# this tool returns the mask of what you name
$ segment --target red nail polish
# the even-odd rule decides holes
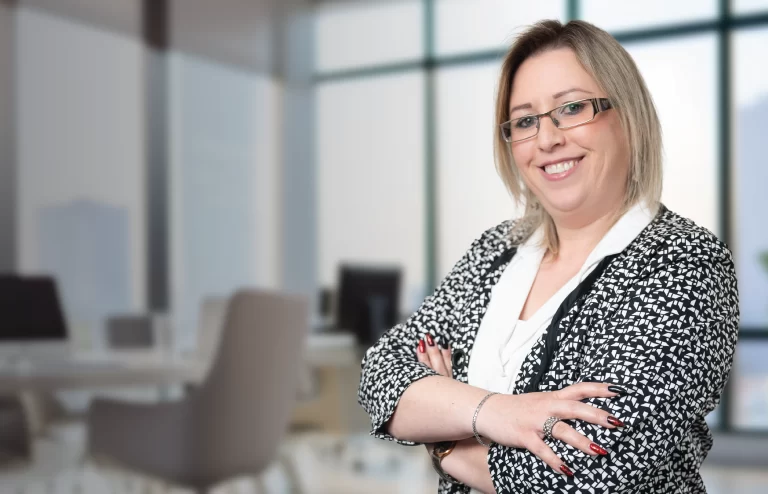
[[[424,341],[420,339],[418,344],[418,348],[419,352],[424,353],[425,353],[426,349]]]
[[[434,341],[431,335],[429,334],[426,335],[426,340],[429,346],[434,346]]]
[[[603,448],[595,443],[590,443],[590,448],[592,451],[601,455],[607,455],[607,451]]]
[[[560,470],[565,474],[570,477],[574,476],[574,474],[569,467],[565,465],[561,465]]]
[[[607,417],[607,422],[612,425],[619,427],[623,427],[625,425],[622,421],[612,416]]]

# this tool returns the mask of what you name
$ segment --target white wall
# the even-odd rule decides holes
[[[92,319],[104,311],[142,310],[145,302],[145,272],[143,90],[143,48],[141,40],[104,31],[35,10],[18,7],[16,30],[16,57],[18,177],[18,268],[23,272],[56,271],[62,279],[67,314],[81,344],[87,345],[94,327]],[[106,266],[117,268],[111,278],[104,277]],[[109,218],[123,218],[119,225]],[[108,303],[98,301],[103,294]],[[85,256],[85,250],[92,251],[93,255]]]
[[[170,64],[170,119],[171,246],[172,278],[171,301],[183,348],[193,344],[199,303],[203,296],[228,293],[243,285],[273,288],[278,287],[280,258],[279,201],[280,179],[278,165],[280,144],[278,137],[281,88],[273,79],[180,54],[172,54]]]

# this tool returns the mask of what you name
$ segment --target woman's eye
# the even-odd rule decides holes
[[[574,115],[580,113],[584,107],[584,103],[571,103],[562,107],[562,113],[566,115]]]
[[[524,117],[519,119],[515,122],[515,127],[518,128],[524,129],[529,128],[536,123],[533,117]]]

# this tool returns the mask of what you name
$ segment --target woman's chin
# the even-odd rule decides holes
[[[551,216],[568,216],[578,212],[583,209],[586,203],[586,196],[581,194],[570,196],[560,196],[549,198],[547,199],[545,208]]]

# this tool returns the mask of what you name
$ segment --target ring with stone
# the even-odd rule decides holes
[[[553,428],[556,423],[560,421],[559,417],[551,416],[544,422],[543,430],[545,438],[549,439],[553,439],[552,432]]]

